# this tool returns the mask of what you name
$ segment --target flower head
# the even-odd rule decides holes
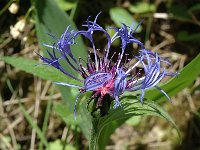
[[[126,91],[132,92],[139,90],[141,91],[141,96],[140,101],[143,102],[145,91],[147,89],[154,87],[158,89],[170,99],[168,95],[160,88],[156,85],[166,76],[173,76],[177,74],[169,72],[168,73],[164,67],[162,67],[162,63],[170,64],[169,62],[159,57],[159,55],[149,50],[146,50],[143,44],[133,36],[137,27],[133,30],[125,24],[120,28],[112,28],[104,29],[99,25],[97,23],[98,14],[94,21],[90,21],[90,16],[83,26],[87,29],[78,31],[70,30],[69,25],[66,30],[59,39],[51,35],[55,40],[56,38],[56,43],[52,45],[45,44],[45,46],[50,48],[54,51],[52,53],[48,52],[49,57],[44,57],[38,54],[41,59],[46,64],[50,65],[59,70],[69,77],[80,82],[80,85],[75,85],[70,83],[58,82],[60,81],[54,83],[58,84],[68,86],[80,89],[80,93],[76,100],[74,108],[74,113],[76,117],[76,104],[81,94],[88,91],[93,91],[92,98],[97,101],[97,108],[102,106],[106,96],[108,95],[114,99],[115,103],[114,108],[121,106],[119,97]],[[77,60],[73,55],[73,53],[71,50],[71,45],[76,44],[75,39],[80,35],[90,40],[93,49],[94,57],[94,61],[89,54],[88,58],[84,65],[82,64],[81,59]],[[127,67],[122,61],[125,54],[125,49],[129,43],[134,43],[138,44],[142,48],[139,52],[139,56],[135,56],[136,63],[134,65]],[[102,58],[97,56],[97,49],[94,43],[93,35],[95,31],[100,31],[106,35],[107,42],[107,46],[105,50],[105,56]],[[116,62],[112,62],[112,57],[108,58],[110,51],[110,46],[117,38],[121,39],[121,49],[116,52],[120,53]],[[61,65],[60,62],[61,59],[66,61],[68,65],[83,78],[80,79],[66,71]],[[138,66],[143,66],[144,70],[144,74],[137,72],[135,75],[131,76],[131,72]],[[108,30],[114,30],[116,33],[111,38],[107,31]]]

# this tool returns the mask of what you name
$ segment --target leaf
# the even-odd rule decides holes
[[[112,45],[117,47],[118,46],[119,46],[121,42],[119,38],[115,39],[112,43]],[[109,37],[113,37],[116,32],[113,30],[107,30],[107,33],[111,36]],[[109,28],[108,24],[107,27],[108,28]]]
[[[76,150],[76,148],[74,146],[67,144],[64,149],[64,146],[61,141],[62,140],[56,140],[52,142],[49,142],[49,144],[50,150]]]
[[[60,8],[65,11],[67,11],[73,9],[75,7],[76,3],[77,0],[55,0]]]
[[[72,29],[77,30],[77,29],[74,22],[73,22],[67,14],[58,7],[54,0],[47,0],[39,1],[41,0],[36,0],[36,5],[35,3],[36,11],[36,27],[37,35],[39,39],[40,47],[40,49],[44,49],[43,44],[43,43],[47,44],[51,44],[52,40],[50,39],[53,39],[46,34],[49,33],[50,33],[58,37],[60,37],[63,32],[64,34],[65,29],[70,25],[70,29]],[[71,48],[72,50],[73,55],[77,58],[80,56],[82,59],[86,59],[87,57],[87,51],[85,47],[81,38],[82,37],[77,37],[76,42],[77,44]],[[68,69],[70,69],[71,70],[72,69],[68,67]]]
[[[92,142],[96,143],[94,142],[98,143],[99,149],[104,149],[106,141],[103,139],[108,139],[109,135],[110,137],[111,132],[108,134],[105,133],[108,132],[108,129],[112,128],[116,129],[120,125],[125,122],[125,120],[134,116],[138,116],[147,115],[157,116],[161,118],[165,119],[171,123],[176,129],[180,138],[180,133],[175,123],[168,113],[161,107],[157,104],[152,101],[146,100],[142,105],[140,102],[139,98],[131,96],[126,96],[128,97],[124,97],[121,99],[121,103],[123,107],[124,108],[119,107],[116,109],[111,109],[108,115],[99,119],[95,118],[94,117],[93,124],[94,128],[93,133],[96,135],[94,136],[93,134],[94,141]],[[100,138],[103,134],[104,136],[104,138]],[[115,124],[115,125],[113,124],[114,122]]]
[[[123,22],[125,24],[127,24],[125,25],[131,26],[131,25],[134,21],[134,26],[133,28],[137,26],[138,24],[139,23],[135,20],[134,19],[130,13],[126,10],[120,7],[113,7],[115,8],[111,8],[109,12],[111,18],[116,25],[116,26],[121,27]],[[142,31],[142,27],[140,25],[136,31],[138,33]]]
[[[175,16],[175,17],[179,17],[185,19],[190,19],[190,17],[188,13],[188,8],[187,10],[186,6],[182,5],[173,5],[169,8],[169,12]]]
[[[80,123],[81,118],[79,117],[77,117],[76,121],[73,114],[74,113],[69,110],[65,108],[67,107],[61,103],[58,104],[57,103],[54,107],[55,112],[58,114],[67,125],[76,125]]]
[[[187,65],[181,70],[178,76],[179,77],[174,77],[167,83],[161,86],[160,86],[169,96],[173,96],[175,95],[183,89],[187,87],[192,84],[200,73],[200,54],[197,54],[199,55],[195,58]],[[154,101],[160,101],[165,100],[167,99],[164,94],[162,94],[159,90],[155,89],[151,89],[151,90],[146,91],[145,96],[148,99],[150,99]]]
[[[36,30],[40,45],[40,49],[44,49],[45,48],[41,45],[44,43],[49,44],[53,43],[52,39],[45,33],[50,33],[58,37],[60,37],[63,32],[64,32],[68,25],[70,25],[70,29],[78,30],[77,29],[75,25],[75,24],[65,12],[60,9],[57,5],[54,0],[36,0],[35,6],[36,10]],[[75,90],[73,93],[71,88],[64,86],[59,86],[63,98],[66,104],[66,109],[73,113],[73,110],[75,98],[78,93],[78,90]],[[73,45],[73,46],[71,50],[76,59],[80,56],[83,60],[86,60],[87,56],[87,52],[82,40],[79,36],[76,40],[77,45]],[[71,68],[67,65],[62,65],[65,69],[66,71],[75,75],[76,76],[78,76],[77,72],[73,72]],[[83,131],[83,133],[87,133],[87,129],[86,129],[81,126],[86,126],[84,122],[82,124],[78,124]],[[86,138],[87,137],[89,136],[85,134]],[[46,55],[46,53],[43,54]]]
[[[182,31],[178,33],[177,38],[179,41],[188,42],[196,42],[196,43],[200,41],[200,33],[196,33],[190,34],[189,33],[185,31]]]
[[[42,79],[54,81],[61,81],[66,82],[70,81],[71,83],[75,82],[75,81],[67,79],[66,76],[56,69],[52,67],[43,66],[39,66],[35,67],[36,64],[38,64],[36,61],[23,58],[19,57],[18,58],[14,57],[4,56],[0,56],[0,59],[13,66],[28,73],[30,73],[34,75],[42,78]],[[77,120],[74,119],[73,109],[75,104],[71,102],[73,104],[69,105],[67,105],[59,104],[54,107],[55,110],[61,117],[65,122],[66,124],[75,125],[79,125],[83,132],[85,136],[89,139],[90,133],[91,123],[87,109],[86,99],[88,98],[90,93],[89,92],[85,94],[80,98],[82,102],[81,101],[81,106],[78,111],[80,111],[80,113],[78,113],[82,116],[77,116]],[[76,95],[78,91],[75,89],[71,89],[71,87],[69,91],[73,98],[72,101],[74,100]],[[65,94],[66,100],[70,100],[68,97],[70,96]],[[66,94],[65,88],[61,88]]]
[[[79,127],[83,130],[82,131],[88,140],[90,139],[91,133],[92,123],[91,118],[91,114],[88,112],[87,107],[87,102],[89,99],[91,95],[91,92],[86,92],[88,93],[84,93],[80,98],[79,104],[77,106],[77,117],[80,117],[81,119],[81,123],[80,121],[81,126]]]
[[[108,144],[110,137],[115,130],[123,124],[126,120],[127,119],[121,119],[123,120],[114,121],[114,120],[104,127],[101,132],[98,139],[102,139],[98,142],[99,149],[101,150],[106,148],[104,147]]]
[[[6,135],[8,136],[4,135],[1,135],[1,144],[0,148],[3,149],[10,149],[8,148],[12,149],[12,145],[11,147],[12,144],[12,141],[10,136]],[[16,146],[14,147],[17,148],[20,146],[18,145]]]
[[[129,6],[129,8],[130,12],[135,13],[142,13],[155,12],[156,11],[156,7],[155,4],[152,4],[144,2],[140,2],[136,3],[132,5]]]
[[[200,10],[200,3],[196,3],[198,4],[195,4],[189,8],[189,11],[193,12],[197,11],[198,13]]]
[[[136,117],[132,117],[126,121],[126,124],[133,126],[134,126],[138,125],[141,121],[141,116],[134,116]]]
[[[55,112],[60,116],[67,125],[79,125],[86,138],[89,139],[90,137],[91,121],[91,117],[88,111],[87,110],[87,99],[89,98],[90,92],[83,94],[80,98],[79,105],[77,105],[77,113],[76,120],[75,120],[73,111],[67,109],[66,105],[60,104],[55,105],[54,108]],[[74,109],[74,104],[73,107]]]
[[[0,59],[11,65],[16,68],[26,72],[34,75],[46,80],[57,81],[61,81],[66,82],[70,80],[67,80],[66,75],[65,75],[56,69],[50,66],[40,65],[42,66],[35,66],[39,64],[37,61],[28,59],[21,57],[16,57],[4,56],[0,56]]]

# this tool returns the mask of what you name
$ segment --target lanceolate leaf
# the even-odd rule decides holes
[[[175,95],[183,89],[187,87],[191,84],[193,83],[193,82],[197,77],[200,73],[200,54],[194,59],[180,71],[178,77],[176,77],[172,78],[169,82],[161,86],[161,87],[169,96],[173,96]],[[151,89],[145,93],[145,97],[154,101],[159,101],[167,99],[164,94],[163,94],[159,91],[156,89]]]
[[[99,119],[94,119],[93,122],[95,129],[94,133],[96,133],[95,136],[95,141],[92,142],[97,142],[99,146],[99,149],[104,149],[105,146],[107,141],[106,141],[110,135],[114,130],[116,128],[123,123],[127,119],[134,116],[147,115],[157,116],[167,120],[167,121],[171,122],[178,132],[178,133],[180,137],[179,131],[175,123],[168,113],[161,107],[157,104],[152,101],[146,100],[142,105],[140,102],[139,98],[131,96],[127,97],[122,98],[121,103],[123,107],[124,108],[119,107],[116,109],[112,109],[107,116],[104,117]],[[104,138],[100,138],[103,134]]]
[[[0,56],[0,59],[11,65],[16,68],[39,77],[46,80],[57,81],[61,81],[66,82],[68,81],[65,75],[56,69],[50,66],[42,65],[36,66],[40,63],[39,62],[32,60],[21,57],[14,57],[4,56]]]
[[[57,5],[54,0],[36,0],[35,6],[36,10],[36,28],[38,39],[40,46],[40,50],[43,50],[45,56],[45,52],[46,48],[43,45],[43,43],[48,44],[53,44],[52,38],[51,37],[46,34],[50,33],[54,35],[59,38],[63,32],[64,32],[68,25],[70,25],[70,29],[72,29],[76,30],[76,27],[74,23],[65,12],[60,9]],[[78,90],[72,92],[72,89],[65,86],[59,86],[63,98],[65,102],[68,110],[73,113],[74,102],[75,98],[78,93]],[[87,52],[85,48],[82,40],[79,36],[75,42],[79,44],[73,46],[71,50],[72,50],[73,55],[77,58],[80,56],[83,60],[86,60]],[[77,76],[68,65],[64,65],[61,67],[64,67],[66,71],[71,73]],[[80,124],[81,128],[86,137],[88,137],[87,134],[87,129],[81,127],[88,122],[84,122]],[[56,81],[59,82],[59,80]]]
[[[35,66],[39,63],[36,61],[27,59],[20,57],[18,57],[0,56],[0,59],[16,68],[46,80],[57,81],[69,82],[72,83],[77,84],[75,80],[71,80],[62,73],[56,69],[50,66],[43,66],[45,65]],[[78,120],[76,121],[74,120],[74,116],[73,111],[74,103],[73,103],[70,105],[66,102],[68,105],[66,106],[60,105],[63,107],[62,108],[57,106],[56,112],[62,117],[65,122],[68,121],[67,124],[71,124],[75,123],[79,125],[86,137],[89,139],[90,134],[89,133],[91,126],[91,122],[89,116],[85,114],[88,114],[86,107],[87,107],[86,101],[84,101],[88,96],[89,98],[88,94],[84,94],[83,98],[83,104],[81,104],[81,106],[79,110],[82,113],[78,113],[82,115],[80,118],[78,115]],[[75,90],[70,89],[70,94],[72,94],[73,99],[65,99],[68,100],[73,101],[75,98],[78,91],[78,90],[75,89]],[[65,87],[60,89],[63,90],[64,93],[67,93],[67,89],[65,92]],[[69,97],[70,96],[66,94],[66,97],[63,98]],[[71,107],[71,109],[65,108],[67,107]]]
[[[122,25],[122,23],[127,24],[125,25],[131,26],[134,21],[134,26],[135,28],[138,24],[138,23],[127,10],[120,7],[113,7],[115,8],[111,8],[109,12],[111,18],[115,24],[119,27],[123,26]],[[140,25],[136,31],[137,33],[141,32],[142,28]]]
[[[70,25],[70,29],[78,30],[77,29],[75,23],[73,22],[65,12],[60,9],[54,1],[55,0],[45,0],[39,1],[41,0],[36,0],[36,6],[35,4],[36,10],[36,28],[38,39],[40,45],[40,49],[43,50],[47,49],[43,46],[44,42],[46,44],[51,44],[56,41],[52,41],[52,39],[47,33],[53,34],[55,36],[59,38],[60,37],[63,32],[64,34],[65,29]],[[77,37],[76,41],[78,44],[71,48],[72,50],[73,55],[77,58],[80,56],[83,60],[84,59],[87,57],[87,52],[84,45],[82,40],[81,37]]]

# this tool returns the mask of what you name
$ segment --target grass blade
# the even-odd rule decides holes
[[[49,146],[47,141],[43,134],[43,133],[37,125],[38,124],[34,123],[33,118],[28,114],[23,105],[19,102],[20,109],[22,112],[24,116],[33,129],[35,129],[36,132],[42,143],[44,144],[47,149],[49,149]]]

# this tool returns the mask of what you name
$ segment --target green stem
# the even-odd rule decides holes
[[[13,0],[11,0],[1,9],[0,14],[0,16],[8,9],[13,2]]]
[[[146,30],[145,39],[145,44],[150,38],[150,34],[153,21],[153,17],[149,17],[147,26]]]
[[[89,150],[99,150],[98,145],[98,131],[97,133],[98,128],[97,130],[98,119],[94,118],[92,118],[92,123],[91,136],[90,141]]]

